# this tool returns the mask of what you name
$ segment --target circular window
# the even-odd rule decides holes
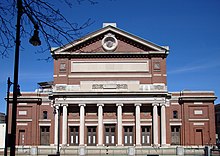
[[[118,42],[116,38],[112,35],[111,36],[109,35],[107,36],[105,36],[102,41],[102,45],[104,49],[104,50],[109,51],[114,51],[116,48],[118,44]]]

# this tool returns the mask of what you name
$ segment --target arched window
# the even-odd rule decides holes
[[[173,111],[173,117],[174,119],[178,119],[178,111],[174,110],[176,111]]]

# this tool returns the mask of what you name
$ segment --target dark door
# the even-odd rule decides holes
[[[96,146],[96,127],[87,127],[87,145],[90,146]]]
[[[70,131],[69,144],[73,146],[75,145],[78,145],[79,143],[79,127],[75,126],[72,126],[68,129],[70,129],[69,133]]]
[[[105,145],[107,146],[111,146],[115,145],[115,125],[105,125]]]
[[[43,145],[50,145],[50,127],[48,126],[43,126],[41,127],[40,128],[40,144]]]
[[[171,126],[171,145],[180,145],[180,127],[178,126]]]
[[[144,126],[140,129],[142,130],[141,136],[142,136],[141,140],[142,138],[142,145],[150,146],[151,144],[151,127],[149,126]]]
[[[125,126],[127,127],[124,127],[124,145],[127,146],[132,146],[133,144],[133,127],[129,126]]]
[[[25,130],[19,130],[19,145],[20,145],[24,146],[25,144],[25,138],[26,140],[25,135]]]
[[[202,129],[196,129],[195,136],[195,145],[203,145],[203,134]]]

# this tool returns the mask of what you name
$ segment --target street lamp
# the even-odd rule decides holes
[[[8,122],[9,108],[9,102],[10,88],[13,83],[10,81],[10,77],[8,77],[7,84],[7,97],[6,102],[7,100],[6,104],[7,102],[6,109],[5,124],[6,124],[5,135],[5,145],[4,152],[4,156],[7,156],[7,152],[8,142],[9,138],[8,140]],[[18,84],[17,88],[17,92],[18,90],[17,96],[21,96],[20,90],[20,86]]]
[[[32,18],[30,14],[28,14],[23,7],[22,2],[22,0],[17,0],[17,10],[18,8],[17,15],[16,33],[16,38],[15,42],[16,44],[15,48],[14,73],[14,78],[13,95],[13,99],[12,114],[12,118],[11,135],[11,141],[10,156],[15,156],[15,152],[16,136],[16,125],[17,107],[17,99],[18,95],[17,91],[18,81],[18,75],[19,57],[20,37],[20,36],[21,18],[23,13],[27,13],[26,14],[31,21],[34,25],[35,27],[37,24],[33,18]],[[42,44],[40,43],[38,44],[33,44],[36,45],[36,46]],[[36,35],[38,35],[37,30],[35,34]],[[35,29],[36,31],[36,26]],[[39,37],[37,38],[39,39]],[[39,41],[41,40],[37,40]],[[33,41],[32,43],[34,43]]]

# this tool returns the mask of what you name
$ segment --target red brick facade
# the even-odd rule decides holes
[[[215,97],[214,92],[204,91],[199,92],[193,91],[184,91],[171,93],[167,91],[167,85],[166,58],[169,52],[168,47],[163,47],[142,39],[117,28],[111,26],[107,26],[74,42],[70,43],[63,47],[51,51],[54,61],[54,80],[50,90],[40,89],[33,93],[22,93],[18,100],[17,119],[17,145],[53,145],[57,144],[58,128],[58,108],[60,111],[60,144],[71,146],[101,146],[105,145],[114,146],[159,146],[182,145],[186,146],[191,145],[200,145],[215,144],[215,126],[214,103]],[[105,48],[104,44],[110,47]]]

